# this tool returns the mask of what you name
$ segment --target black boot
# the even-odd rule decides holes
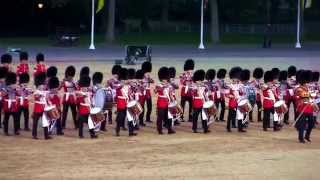
[[[89,130],[91,138],[94,139],[99,137],[95,134],[95,133],[94,129],[91,129]]]
[[[49,134],[48,127],[44,127],[44,136],[45,140],[53,139],[49,136]]]
[[[241,132],[245,132],[247,131],[243,129],[244,125],[243,126],[242,120],[238,120],[238,131]]]

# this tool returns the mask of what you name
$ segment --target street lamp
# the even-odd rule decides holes
[[[204,0],[201,0],[201,21],[200,25],[201,23],[200,32],[200,44],[198,48],[201,50],[205,49],[205,47],[203,41],[203,33],[204,29],[203,31],[204,27],[203,29],[204,23]]]
[[[39,9],[41,9],[45,6],[44,5],[43,3],[38,3],[38,5],[37,5]]]

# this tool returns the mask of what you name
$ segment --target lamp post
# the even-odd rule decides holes
[[[204,50],[205,48],[203,41],[203,33],[204,29],[203,31],[204,15],[204,0],[201,0],[201,20],[200,25],[201,23],[200,28],[200,44],[198,48],[201,50]]]
[[[301,0],[297,0],[298,4],[297,9],[297,41],[295,47],[296,48],[302,48],[300,41],[300,30],[301,26],[300,23],[301,25],[300,19],[301,21]]]
[[[91,50],[95,50],[94,39],[94,31],[95,15],[95,0],[92,0],[92,17],[91,22],[92,20],[91,25],[91,43],[89,49]]]

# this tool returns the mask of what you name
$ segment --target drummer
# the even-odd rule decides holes
[[[262,101],[261,92],[261,88],[263,81],[261,79],[263,78],[264,70],[262,68],[258,67],[254,69],[253,74],[253,78],[254,78],[251,82],[251,84],[254,88],[255,86],[256,98],[256,99],[254,103],[255,104],[257,105],[257,121],[260,122],[262,121],[261,115],[262,113]],[[250,123],[251,122],[253,121],[253,117],[252,116],[253,112],[252,110],[249,114]]]
[[[176,71],[175,67],[169,67],[168,72],[169,70],[169,75],[170,81],[169,79],[170,91],[170,100],[178,105],[177,103],[176,90],[180,89],[179,88],[179,85],[177,81],[176,83]],[[174,125],[180,125],[179,118],[182,118],[177,116],[181,116],[182,115],[175,114],[173,115],[172,116]]]
[[[18,126],[20,130],[20,119],[23,112],[24,118],[24,129],[25,131],[29,131],[29,100],[28,96],[32,94],[32,92],[31,88],[28,88],[28,84],[30,80],[30,77],[28,73],[23,73],[19,75],[19,85],[17,89],[19,91],[17,91],[19,103],[18,104]]]
[[[239,67],[233,67],[229,72],[229,76],[231,80],[231,82],[228,86],[229,92],[227,95],[228,100],[229,98],[228,105],[229,109],[227,123],[227,131],[230,132],[231,132],[231,127],[234,128],[236,128],[236,124],[237,106],[237,102],[239,98],[239,81],[242,69]]]
[[[7,72],[7,69],[4,67],[0,67],[0,128],[2,128],[2,115],[3,111],[2,113],[3,104],[2,91],[5,87],[5,80]]]
[[[136,77],[135,77],[137,84],[136,90],[136,94],[138,97],[138,101],[140,104],[140,105],[144,105],[145,101],[145,90],[143,81],[144,75],[144,73],[142,69],[136,71]],[[139,126],[141,126],[143,127],[147,125],[144,122],[144,110],[145,110],[144,106],[142,106],[142,112],[139,116]]]
[[[128,77],[130,88],[131,93],[129,98],[131,102],[133,100],[139,102],[138,89],[138,85],[135,75],[136,77],[136,70],[132,68],[128,69]],[[134,123],[134,128],[135,130],[139,130],[139,123]],[[135,115],[131,117],[134,118],[134,122],[138,122],[139,116],[138,116]]]
[[[276,92],[279,99],[279,101],[284,101],[286,105],[285,105],[286,107],[289,102],[291,97],[289,90],[289,87],[287,79],[288,79],[288,75],[287,71],[284,70],[280,72],[279,78],[280,86],[278,87]],[[275,119],[279,118],[279,125],[281,128],[281,120],[284,118],[284,122],[285,124],[289,124],[288,118],[289,114],[289,111],[287,111],[282,118],[283,114],[277,114],[275,111],[274,116]]]
[[[297,115],[296,109],[295,100],[294,91],[297,85],[296,78],[297,70],[295,66],[291,65],[288,69],[288,81],[287,79],[288,85],[288,91],[290,94],[290,98],[287,104],[288,109],[290,109],[291,104],[293,105],[294,113],[294,119],[296,119],[296,113]],[[285,114],[284,120],[285,124],[287,122],[289,122],[289,114],[290,114],[289,112],[286,116]]]
[[[92,77],[93,86],[92,89],[93,102],[92,103],[94,107],[97,107],[103,110],[104,106],[106,102],[106,97],[107,93],[103,87],[102,83],[103,81],[103,74],[100,72],[95,72]],[[100,131],[107,131],[106,126],[106,119],[108,115],[108,114],[109,113],[105,114],[105,118],[101,123],[100,127]]]
[[[217,73],[217,79],[215,83],[216,83],[217,87],[217,89],[215,93],[214,98],[215,104],[217,109],[219,109],[219,104],[220,106],[220,113],[219,118],[218,120],[223,122],[224,121],[225,111],[226,107],[225,109],[226,104],[225,99],[225,92],[227,87],[226,86],[225,79],[227,71],[228,70],[221,68],[223,69],[219,69]]]
[[[236,119],[238,123],[238,131],[241,132],[246,132],[245,127],[247,123],[248,125],[247,117],[248,119],[248,113],[252,110],[252,106],[251,108],[248,107],[253,105],[250,104],[249,99],[249,94],[251,89],[253,88],[249,82],[250,78],[250,71],[247,69],[245,69],[241,71],[240,78],[239,89],[239,93],[238,106],[236,115]],[[248,109],[247,108],[243,108],[243,110],[240,106],[240,102],[243,101],[243,102],[247,101],[247,105]]]
[[[208,90],[207,86],[203,82],[205,78],[205,71],[203,70],[197,70],[194,74],[193,79],[194,85],[193,83],[192,90],[193,100],[192,102],[193,112],[192,116],[193,120],[193,125],[192,127],[193,133],[198,133],[197,128],[199,114],[201,116],[202,122],[202,127],[205,134],[210,132],[209,128],[208,127],[208,122],[210,118],[210,116],[205,113],[203,109],[203,104],[207,101],[209,100],[208,95]]]
[[[314,113],[313,105],[311,102],[311,97],[310,92],[308,88],[308,83],[310,83],[312,79],[312,73],[313,72],[304,70],[297,74],[297,81],[299,84],[295,91],[298,118],[295,123],[295,126],[298,131],[298,138],[300,143],[305,143],[305,139],[306,140],[311,143],[311,138],[310,138],[312,130],[313,129],[315,124],[315,120],[313,117],[313,111]]]
[[[151,122],[152,103],[151,88],[151,84],[155,83],[151,76],[152,68],[152,63],[147,61],[145,61],[141,66],[141,68],[144,72],[144,78],[143,80],[145,88],[145,102],[147,106],[146,115],[146,122],[152,123]],[[143,104],[142,106],[144,106]]]
[[[80,89],[78,94],[77,95],[78,102],[80,102],[79,109],[79,118],[78,122],[79,132],[79,136],[80,138],[84,138],[83,133],[83,124],[86,123],[89,125],[89,119],[92,102],[92,98],[91,93],[89,88],[90,86],[91,81],[90,77],[86,76],[82,76],[79,81],[79,85]],[[89,129],[90,135],[92,139],[99,137],[95,134],[94,127],[89,127]]]
[[[157,84],[155,88],[155,92],[158,96],[157,101],[157,130],[159,135],[162,135],[163,133],[162,129],[163,123],[164,122],[167,124],[168,134],[174,134],[175,132],[172,128],[172,124],[171,120],[173,119],[168,119],[168,108],[170,100],[170,86],[168,82],[169,82],[169,69],[166,67],[161,67],[158,72],[158,77],[160,81],[161,82]]]
[[[316,71],[312,73],[312,82],[310,84],[310,88],[312,95],[312,99],[315,101],[320,99],[319,88],[320,88],[319,85],[319,79],[320,73]],[[315,112],[314,111],[313,116],[315,120],[315,124],[317,124],[317,116],[319,112]]]

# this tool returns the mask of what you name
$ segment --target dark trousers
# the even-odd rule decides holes
[[[232,127],[236,127],[236,109],[231,109],[233,108],[229,109],[228,113],[227,124],[227,129],[230,130],[231,128],[231,124],[232,126]]]
[[[272,116],[274,112],[274,109],[272,108],[268,108],[270,109],[264,109],[263,114],[263,129],[271,128],[270,127],[271,116]]]
[[[18,133],[19,129],[18,128],[18,115],[17,117],[18,113],[16,112],[5,112],[4,115],[4,122],[3,120],[4,128],[4,133],[7,134],[8,134],[9,121],[10,117],[11,115],[13,119],[14,129],[14,133]]]
[[[287,106],[290,111],[290,109],[291,103],[293,105],[294,109],[294,119],[296,119],[296,114],[297,114],[296,110],[296,106],[295,105],[294,100],[290,99],[287,103]],[[284,118],[284,122],[287,123],[289,122],[289,110],[286,114],[285,112]]]
[[[66,103],[63,104],[62,120],[62,127],[65,128],[66,126],[66,121],[68,113],[68,111],[69,107],[70,107],[72,114],[73,119],[75,128],[78,128],[77,115],[76,104]]]
[[[193,131],[197,131],[198,118],[200,114],[202,122],[202,127],[204,131],[204,132],[208,132],[208,127],[207,122],[205,119],[204,121],[201,114],[202,108],[197,108],[195,109],[194,107],[193,112],[192,118],[193,120],[193,125],[192,127]]]
[[[43,113],[34,113],[33,116],[33,122],[32,131],[32,135],[35,139],[37,137],[37,133],[38,123],[39,119],[42,117]],[[49,136],[48,127],[44,127],[43,130],[44,128],[44,137],[47,139]]]
[[[20,130],[21,126],[20,127],[21,120],[21,116],[23,112],[24,118],[24,127],[25,131],[27,129],[29,129],[29,108],[27,107],[28,108],[24,107],[19,107],[18,116],[18,127]]]
[[[151,121],[151,117],[152,107],[152,101],[151,97],[149,98],[147,98],[145,102],[146,102],[147,107],[146,116],[146,121],[149,122]]]
[[[244,121],[247,117],[247,114],[244,114],[244,118],[242,119],[237,119],[238,126],[238,130],[241,131],[245,128],[246,128],[247,124],[247,121],[245,124]]]
[[[183,110],[183,115],[182,113],[181,119],[184,120],[185,105],[187,101],[189,105],[189,121],[193,120],[192,119],[192,97],[190,96],[191,97],[187,96],[181,96],[181,106]]]
[[[83,123],[88,124],[88,120],[89,114],[85,115],[79,115],[78,125],[79,129],[79,137],[83,137],[83,129],[84,125],[82,124],[85,124]],[[95,135],[94,129],[89,129],[90,135],[92,137],[96,136]]]
[[[0,128],[2,128],[2,101],[0,101]]]
[[[168,132],[172,132],[173,131],[172,128],[172,119],[168,119],[168,108],[162,109],[164,108],[158,108],[157,111],[157,130],[159,134],[162,134],[163,133],[162,129],[163,127],[163,123],[165,123],[167,128],[168,128]]]
[[[222,100],[220,99],[215,101],[216,108],[220,109],[219,108],[219,104],[221,106],[219,120],[222,121],[224,120],[225,110],[225,100]]]
[[[144,106],[142,107],[143,109],[142,113],[139,115],[139,124],[142,125],[144,124],[144,114],[145,110]]]
[[[62,135],[63,134],[63,130],[62,125],[61,118],[60,118],[56,120],[56,132],[58,135]]]
[[[124,127],[126,116],[127,110],[125,109],[118,110],[120,109],[117,110],[116,125],[116,133],[118,136],[120,132],[120,128],[123,127]],[[133,133],[133,126],[132,122],[127,124],[129,125],[129,134],[130,132]]]
[[[302,114],[300,118],[297,121],[295,125],[295,126],[298,131],[298,139],[301,141],[305,140],[304,139],[304,137],[309,139],[313,128],[314,128],[315,124],[315,120],[316,120],[312,114]]]

